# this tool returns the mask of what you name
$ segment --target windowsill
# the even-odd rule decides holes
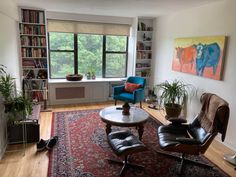
[[[87,80],[88,79],[84,78],[80,81],[69,81],[65,79],[49,79],[48,82],[49,84],[60,83],[87,83],[102,82],[115,82],[124,81],[128,78],[99,78]]]

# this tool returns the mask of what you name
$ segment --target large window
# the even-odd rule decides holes
[[[49,32],[49,41],[50,63],[50,78],[65,78],[66,75],[70,73],[79,73],[85,75],[89,72],[94,72],[97,77],[102,77],[106,78],[113,77],[126,77],[127,73],[128,40],[128,36],[112,36],[108,35],[86,34],[65,33],[57,32]]]
[[[101,35],[93,35],[83,34],[79,34],[78,37],[78,73],[86,74],[88,72],[93,72],[95,73],[97,77],[102,77],[102,70],[103,64],[102,66],[103,56],[102,57],[103,49],[103,36]]]
[[[74,46],[74,34],[66,33],[50,33],[49,37],[50,55],[50,77],[53,78],[65,78],[65,76],[69,73],[74,73],[74,56],[75,51]]]
[[[123,36],[118,37],[116,36],[106,36],[105,40],[106,45],[105,54],[105,68],[104,73],[105,71],[105,77],[122,77],[126,76],[127,68],[127,47],[128,49],[127,37]]]

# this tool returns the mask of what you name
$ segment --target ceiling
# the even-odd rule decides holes
[[[186,9],[200,6],[215,2],[224,1],[222,0],[16,0],[18,5],[21,6],[36,7],[45,9],[48,11],[67,12],[71,13],[86,14],[98,15],[119,16],[127,17],[146,16],[160,16],[168,14]]]

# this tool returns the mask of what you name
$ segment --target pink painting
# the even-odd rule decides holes
[[[172,63],[172,70],[191,74],[195,75],[209,78],[217,80],[221,80],[222,78],[224,54],[225,45],[226,37],[224,36],[211,36],[209,37],[201,37],[183,38],[179,38],[175,39],[174,50],[174,55]]]

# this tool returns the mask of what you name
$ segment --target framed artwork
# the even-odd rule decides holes
[[[172,70],[191,74],[199,76],[213,79],[217,80],[221,80],[222,78],[223,67],[226,38],[226,36],[211,36],[207,37],[197,37],[183,38],[179,38],[175,39],[174,44],[174,55],[172,63]]]

